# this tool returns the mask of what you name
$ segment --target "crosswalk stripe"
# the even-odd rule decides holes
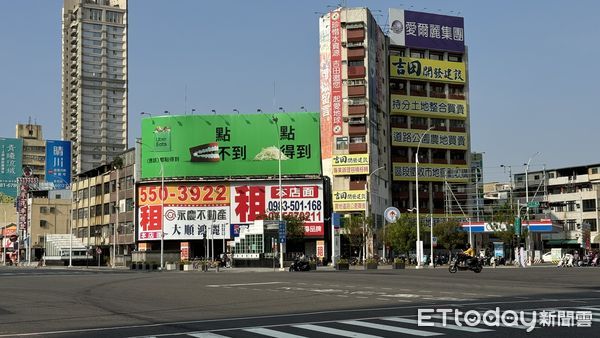
[[[368,322],[352,320],[342,321],[339,323],[358,326],[375,329],[389,331],[393,332],[406,334],[420,336],[429,336],[444,335],[441,333],[433,332],[429,331],[419,330],[405,328],[379,324]]]
[[[264,328],[252,328],[248,329],[244,329],[243,331],[245,331],[253,333],[271,337],[282,338],[305,338],[305,336],[296,335],[270,329]]]
[[[382,338],[382,337],[360,333],[349,331],[331,328],[323,326],[319,326],[310,324],[303,324],[299,325],[293,325],[293,327],[324,333],[348,337],[363,338]]]
[[[529,328],[527,326],[519,325],[503,325],[500,321],[499,326],[502,327],[519,329],[523,329],[525,330]],[[433,318],[439,319],[443,319],[443,316],[441,315],[429,315]],[[451,316],[446,316],[446,320],[449,321],[454,321],[454,318]]]
[[[451,324],[442,325],[442,323],[434,322],[433,326],[440,328],[470,332],[482,332],[493,331],[493,330],[474,327],[463,326],[459,326]],[[418,320],[410,319],[406,318],[392,317],[387,317],[385,318],[381,318],[382,320],[413,324],[418,324]]]
[[[187,335],[192,337],[199,338],[227,338],[229,337],[225,336],[209,332],[198,332],[196,333],[187,333]]]

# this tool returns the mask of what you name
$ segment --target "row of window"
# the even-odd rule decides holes
[[[409,118],[412,126],[416,125],[424,127],[433,127],[444,128],[448,125],[454,129],[465,129],[465,120],[455,119],[429,118],[425,117],[414,116]],[[405,115],[390,115],[390,124],[393,126],[408,126],[409,117]]]
[[[116,214],[117,210],[116,202],[112,202],[108,203],[100,204],[84,208],[78,208],[77,211],[72,213],[72,220],[85,219],[91,217]],[[129,198],[125,200],[125,210],[121,210],[120,213],[134,211],[134,203],[133,198]]]
[[[103,21],[103,10],[99,9],[85,8],[84,11],[83,18],[94,21]],[[123,24],[123,13],[119,12],[110,11],[106,10],[104,14],[104,22]]]
[[[402,79],[390,79],[390,91],[392,94],[396,94],[416,96],[442,98],[465,99],[465,86],[457,84],[449,84],[429,82],[401,80]]]
[[[90,188],[79,189],[76,194],[79,200],[84,200],[91,196],[100,196],[107,193],[116,192],[116,180],[111,180],[111,181],[89,187]],[[132,175],[128,176],[119,178],[119,182],[120,190],[129,189],[133,189],[134,184],[134,180]]]
[[[390,54],[404,57],[408,56],[414,58],[427,58],[433,60],[447,61],[454,62],[463,62],[463,55],[454,53],[437,51],[431,51],[415,49],[395,48],[390,48]]]

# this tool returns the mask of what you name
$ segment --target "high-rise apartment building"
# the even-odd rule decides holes
[[[439,218],[454,212],[460,217],[469,216],[473,199],[469,198],[471,189],[469,113],[468,94],[468,75],[467,50],[464,43],[464,18],[396,9],[389,9],[389,99],[390,105],[392,180],[392,203],[401,210],[415,207],[416,161],[418,169],[418,200],[420,212]]]
[[[386,207],[390,206],[389,121],[386,84],[387,76],[386,37],[368,8],[340,8],[321,16],[320,21],[320,100],[321,122],[321,151],[323,174],[331,179],[334,212],[341,214],[366,214],[372,218],[374,227],[381,228],[384,222],[383,213]],[[373,242],[369,240],[367,251],[370,256],[374,253]]]
[[[73,146],[72,166],[74,174],[85,172],[103,164],[109,163],[119,154],[127,149],[128,119],[128,86],[127,9],[127,0],[64,0],[62,24],[62,139],[72,141]]]

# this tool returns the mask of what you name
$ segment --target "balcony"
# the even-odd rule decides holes
[[[449,94],[449,99],[465,100],[465,95],[461,93],[452,93],[454,94]]]
[[[447,164],[447,161],[444,157],[443,159],[439,158],[433,158],[432,161],[432,163],[439,164]]]
[[[367,153],[367,143],[350,143],[349,146],[349,153],[352,154],[362,154]]]
[[[403,122],[397,121],[392,120],[390,123],[390,126],[394,128],[408,128],[408,124],[407,122]]]
[[[364,97],[366,94],[366,86],[362,85],[363,86],[348,86],[348,96],[359,96]]]
[[[464,165],[466,164],[466,160],[462,159],[451,159],[451,164],[460,165]]]
[[[363,66],[348,66],[348,78],[361,78],[365,77],[366,71],[365,67]]]
[[[358,135],[366,135],[367,131],[367,127],[364,125],[349,125],[349,135],[353,135],[351,136]]]
[[[420,124],[412,123],[411,126],[412,129],[421,129],[425,130],[429,128],[428,127],[426,124]]]
[[[392,158],[392,162],[399,163],[408,163],[409,161],[408,156],[402,156],[392,155],[391,160]]]
[[[365,51],[364,47],[355,48],[357,47],[353,48],[348,48],[347,53],[347,59],[350,60],[363,60],[365,56]]]
[[[427,94],[425,90],[421,90],[411,89],[410,91],[410,95],[412,96],[416,96],[425,97],[427,96]]]
[[[354,42],[363,41],[365,38],[365,32],[364,28],[361,28],[357,29],[348,29],[347,32],[347,41],[350,42]]]
[[[362,104],[364,105],[356,105],[348,106],[348,114],[351,115],[366,115],[366,105]]]
[[[352,190],[364,190],[365,188],[366,181],[362,180],[363,181],[350,181],[349,185],[349,189]]]
[[[399,191],[397,192],[392,192],[392,198],[395,199],[405,199],[409,198],[409,191]]]
[[[118,234],[116,239],[118,240],[115,243],[115,236],[113,235],[110,236],[110,243],[122,244],[133,244],[134,242],[134,235],[132,234]]]
[[[432,91],[430,93],[430,97],[439,98],[444,98],[444,99],[446,98],[446,94],[442,92],[438,92]]]

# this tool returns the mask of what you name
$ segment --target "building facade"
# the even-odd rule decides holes
[[[559,230],[550,233],[542,234],[539,240],[543,241],[543,248],[561,247],[574,249],[581,248],[586,250],[599,249],[600,233],[597,228],[600,221],[600,164],[586,165],[527,172],[527,181],[524,173],[514,174],[515,187],[514,192],[523,206],[528,201],[540,202],[540,207],[530,208],[530,218],[536,219],[548,217]],[[526,182],[529,187],[528,191],[525,190]],[[527,212],[523,209],[522,214]]]
[[[45,236],[48,234],[64,234],[69,232],[69,220],[71,201],[71,190],[46,190],[44,191],[31,191],[29,194],[29,227],[27,237],[29,241],[24,244],[25,248],[29,251],[22,259],[33,261],[41,259],[45,242]]]
[[[470,213],[472,201],[469,191],[471,185],[469,111],[468,55],[464,40],[464,18],[394,9],[390,9],[389,20],[389,95],[391,132],[392,192],[392,204],[402,210],[416,207],[415,178],[415,162],[418,162],[418,205],[421,213],[432,214],[435,219],[454,212],[463,217]]]
[[[117,264],[123,263],[123,256],[129,256],[134,248],[134,178],[135,152],[133,148],[117,156],[121,160],[115,160],[112,164],[104,165],[76,176],[72,185],[73,198],[71,206],[72,210],[71,218],[73,234],[88,247],[101,249],[103,257],[114,257],[114,249],[116,248]]]
[[[32,175],[38,178],[40,182],[45,181],[46,144],[45,140],[43,139],[42,128],[43,126],[29,123],[27,124],[17,124],[16,129],[16,137],[23,140],[23,144],[22,163],[23,167],[27,167],[32,170]]]
[[[333,212],[347,216],[354,214],[366,215],[371,218],[374,229],[381,229],[384,223],[383,214],[384,210],[391,205],[390,196],[389,118],[387,98],[387,52],[386,37],[368,8],[339,8],[320,17],[320,103],[321,151],[323,174],[330,178],[332,187]],[[377,252],[378,243],[374,243],[372,233],[367,238],[367,255],[371,256]]]
[[[128,65],[127,0],[64,0],[62,23],[62,138],[73,142],[72,170],[74,174],[88,171],[110,162],[119,154],[127,149],[128,123]]]

